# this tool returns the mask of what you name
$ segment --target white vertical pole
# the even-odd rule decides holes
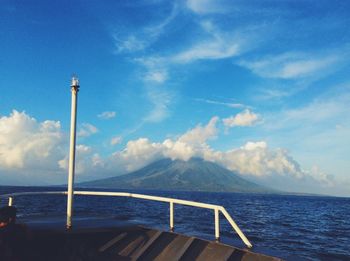
[[[214,211],[215,211],[215,237],[216,241],[219,241],[220,237],[219,218],[219,211],[216,207]]]
[[[13,204],[13,197],[9,197],[8,204],[8,206],[12,206]]]
[[[76,124],[77,102],[77,97],[79,89],[79,82],[77,78],[73,76],[71,84],[72,99],[71,102],[71,115],[70,138],[70,143],[69,166],[68,186],[67,203],[67,219],[66,226],[69,230],[72,226],[72,217],[74,189],[75,162],[75,156],[76,134]]]
[[[174,231],[174,205],[172,201],[170,203],[170,231],[174,232],[172,231]]]

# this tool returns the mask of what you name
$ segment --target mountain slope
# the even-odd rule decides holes
[[[243,179],[239,175],[220,166],[214,163],[205,161],[197,158],[193,158],[188,161],[165,159],[157,161],[141,169],[131,173],[120,176],[97,180],[78,184],[78,186],[91,187],[98,187],[118,189],[129,189],[134,188],[145,189],[168,190],[199,191],[224,192],[272,192],[272,190]]]

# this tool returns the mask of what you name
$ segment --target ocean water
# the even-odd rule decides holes
[[[350,260],[350,198],[307,196],[255,194],[229,193],[180,192],[147,191],[135,190],[130,192],[163,196],[209,203],[224,206],[248,238],[253,243],[253,251],[280,257],[287,260]],[[75,196],[74,205],[74,216],[82,218],[110,218],[144,225],[150,227],[167,230],[169,225],[169,205],[166,203],[146,201],[146,200],[115,197]],[[175,216],[175,231],[189,235],[196,236],[210,240],[214,240],[214,214],[212,210],[194,208],[175,204],[174,210]],[[15,198],[15,205],[18,209],[18,214],[21,220],[34,220],[38,218],[64,216],[66,209],[66,197],[58,195],[40,195]],[[221,241],[242,248],[246,247],[234,232],[225,218],[220,216]],[[0,194],[10,193],[18,191],[33,191],[62,190],[56,188],[30,187],[0,187]],[[7,203],[2,197],[1,206]]]

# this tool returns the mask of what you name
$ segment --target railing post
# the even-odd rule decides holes
[[[172,201],[170,201],[170,231],[172,231],[173,233],[174,229],[174,205]]]
[[[8,206],[12,206],[13,204],[13,197],[9,197],[8,202]]]
[[[226,210],[225,208],[221,208],[220,210],[223,214],[225,217],[229,222],[235,231],[246,245],[248,248],[252,248],[252,244],[250,242],[246,237],[244,234],[237,225],[229,214]]]
[[[219,209],[217,208],[216,207],[214,211],[215,213],[215,237],[216,241],[219,241],[220,237],[220,233],[219,220]]]

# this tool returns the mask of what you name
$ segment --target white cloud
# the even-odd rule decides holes
[[[98,115],[98,119],[99,118],[106,120],[116,117],[116,112],[114,111],[106,111],[102,112],[102,113]]]
[[[316,126],[316,124],[321,124],[328,125],[328,127],[332,127],[331,123],[336,124],[340,122],[348,123],[347,116],[349,113],[349,109],[348,105],[350,101],[350,83],[348,83],[341,87],[333,86],[332,91],[325,92],[323,95],[313,100],[309,103],[303,106],[296,108],[284,110],[266,116],[266,123],[265,127],[268,129],[293,129],[300,126],[304,129],[308,126]],[[319,133],[319,129],[317,128],[317,133]]]
[[[186,3],[187,8],[188,8],[192,11],[199,14],[221,13],[225,13],[227,10],[227,6],[224,6],[222,2],[224,1],[216,0],[187,0]]]
[[[147,26],[136,32],[130,33],[128,30],[125,34],[121,31],[114,32],[112,35],[115,41],[116,48],[118,53],[131,53],[144,50],[154,43],[164,31],[164,30],[173,20],[177,16],[178,10],[177,4],[175,3],[172,8],[170,14],[157,24]]]
[[[315,168],[309,171],[303,170],[297,162],[283,149],[270,149],[266,141],[248,142],[240,148],[224,151],[219,151],[215,150],[208,145],[207,141],[216,137],[218,129],[216,125],[219,121],[218,117],[213,117],[206,126],[199,125],[185,133],[176,139],[167,139],[162,142],[155,143],[145,138],[141,138],[133,141],[129,141],[125,149],[119,152],[114,153],[112,161],[126,172],[132,171],[140,168],[154,161],[165,157],[174,160],[178,159],[186,161],[193,157],[199,157],[209,161],[217,163],[227,168],[251,179],[267,179],[273,181],[274,177],[284,178],[287,180],[294,180],[294,182],[303,182],[306,180],[322,185],[329,186],[333,186],[332,176],[323,173]]]
[[[126,147],[123,151],[114,153],[112,159],[113,163],[118,165],[126,172],[134,171],[148,164],[157,159],[161,158],[161,144],[157,143],[152,143],[146,138],[141,138],[136,140],[130,141],[127,143]]]
[[[213,117],[206,126],[198,125],[194,128],[188,131],[179,138],[178,141],[181,142],[192,145],[201,145],[205,143],[208,139],[212,139],[216,136],[218,131],[216,125],[219,119],[218,117]]]
[[[216,60],[229,58],[238,56],[252,48],[253,44],[251,31],[256,32],[256,28],[241,28],[229,31],[223,31],[210,20],[204,20],[199,22],[199,25],[205,35],[196,40],[196,42],[189,47],[184,49],[184,50],[174,54],[166,60],[174,64],[183,64],[195,62],[201,60]]]
[[[322,185],[331,187],[335,185],[335,183],[334,176],[327,174],[318,167],[319,166],[314,165],[308,173],[308,174],[316,180],[320,182]]]
[[[80,128],[78,132],[77,131],[77,136],[80,137],[88,137],[98,132],[98,130],[94,125],[87,123],[83,123]]]
[[[262,179],[272,181],[276,178],[284,178],[298,182],[310,181],[330,188],[336,184],[332,176],[322,172],[317,166],[308,171],[303,169],[289,154],[285,149],[270,149],[266,141],[248,142],[241,147],[225,151],[221,151],[211,148],[208,142],[219,134],[217,124],[221,122],[218,117],[214,117],[205,125],[199,125],[174,139],[167,139],[162,142],[152,142],[148,139],[144,138],[129,141],[123,150],[115,152],[111,157],[103,158],[91,147],[84,144],[77,145],[76,170],[79,179],[93,179],[122,174],[138,169],[156,160],[166,157],[173,159],[187,160],[193,157],[200,157],[219,164],[229,169],[251,178]],[[10,116],[0,117],[0,168],[2,172],[1,180],[4,185],[9,181],[27,184],[40,181],[36,184],[50,183],[61,183],[65,181],[68,162],[68,140],[62,132],[59,122],[51,121],[38,122],[23,112],[13,111]],[[119,137],[115,137],[117,141]]]
[[[36,168],[42,165],[45,168],[53,168],[57,159],[62,155],[60,150],[63,140],[63,135],[60,129],[60,122],[50,121],[39,122],[25,113],[14,110],[8,117],[4,116],[0,118],[0,168],[8,168],[23,169],[27,167]]]
[[[240,51],[240,45],[234,40],[224,39],[218,38],[210,40],[201,42],[193,46],[188,49],[177,54],[172,58],[173,62],[178,63],[187,63],[194,62],[198,60],[211,60],[222,59],[232,57],[238,55]]]
[[[90,179],[95,179],[100,174],[104,175],[108,175],[109,171],[107,169],[106,160],[101,158],[101,157],[98,153],[94,152],[93,148],[89,146],[82,144],[77,144],[76,149],[75,173],[77,176],[78,180],[85,179],[83,180]],[[66,155],[64,158],[58,161],[58,165],[62,172],[67,173],[68,171],[69,159],[69,155]]]
[[[291,79],[295,79],[309,77],[315,75],[315,74],[320,75],[327,69],[333,66],[341,60],[337,55],[332,54],[330,55],[315,55],[304,53],[294,53],[290,52],[274,56],[266,57],[262,59],[253,61],[241,61],[239,64],[251,70],[256,74],[262,77],[272,78]]]
[[[114,153],[113,156],[112,161],[126,172],[138,169],[158,159],[166,157],[172,158],[174,160],[176,159],[187,160],[195,156],[201,155],[203,150],[209,146],[205,142],[215,137],[217,133],[216,123],[220,120],[216,117],[213,117],[206,126],[198,125],[194,128],[181,135],[177,140],[166,139],[161,143],[155,143],[146,138],[142,138],[128,142],[125,149],[119,152]]]
[[[265,141],[253,142],[248,142],[242,147],[225,152],[213,150],[206,142],[216,137],[218,130],[216,125],[219,121],[219,117],[213,117],[205,126],[199,125],[183,134],[175,140],[167,139],[162,142],[156,143],[152,142],[145,138],[141,138],[133,141],[129,141],[126,147],[123,151],[114,153],[113,160],[124,167],[126,171],[138,169],[155,160],[166,157],[174,159],[188,160],[193,157],[200,157],[210,161],[215,162],[241,174],[253,177],[258,177],[276,175],[285,175],[299,179],[303,177],[307,174],[301,170],[299,164],[288,155],[287,151],[281,149],[271,150]]]
[[[174,93],[169,91],[164,84],[168,78],[168,73],[167,66],[163,57],[143,57],[141,58],[134,59],[135,62],[140,64],[147,70],[142,79],[146,84],[145,89],[146,93],[146,97],[153,106],[152,108],[143,119],[139,127],[143,125],[143,123],[148,122],[159,122],[167,118],[169,114],[169,108],[174,98]]]
[[[295,156],[306,169],[311,169],[314,164],[318,165],[321,170],[326,173],[336,174],[337,179],[349,180],[349,161],[348,156],[350,152],[350,120],[349,116],[350,92],[350,83],[346,83],[339,86],[331,86],[327,91],[323,90],[323,93],[309,103],[296,107],[268,113],[264,113],[264,122],[260,130],[263,135],[270,136],[274,143],[278,146],[286,147],[291,150]],[[343,126],[340,129],[339,125]]]
[[[180,141],[174,141],[170,139],[166,139],[162,144],[164,146],[162,155],[167,158],[172,158],[170,159],[174,160],[178,159],[187,161],[188,160],[195,155],[195,149],[190,145],[184,142]]]
[[[117,52],[133,52],[142,50],[146,47],[146,43],[143,41],[135,37],[137,36],[133,35],[128,35],[125,40],[124,38],[123,40],[119,39],[117,35],[114,35],[114,38],[117,49]]]
[[[191,46],[181,51],[165,56],[158,56],[140,57],[133,60],[137,62],[146,68],[147,72],[144,78],[145,81],[153,81],[162,83],[168,79],[169,75],[168,71],[171,66],[192,63],[201,60],[215,60],[228,58],[236,56],[243,52],[243,45],[245,50],[249,47],[246,40],[247,36],[241,32],[225,33],[221,32],[211,21],[204,21],[199,24],[201,28],[207,36],[198,40]]]
[[[223,122],[226,127],[243,126],[251,126],[255,124],[258,121],[259,117],[258,115],[254,113],[247,109],[242,112],[228,118],[223,119]]]
[[[199,102],[203,102],[208,104],[221,105],[231,108],[243,108],[248,107],[243,104],[239,103],[235,103],[223,102],[213,100],[205,99],[194,99]]]
[[[162,84],[167,81],[169,76],[168,73],[169,59],[168,59],[164,57],[154,57],[150,56],[152,57],[143,57],[134,59],[135,62],[141,65],[145,68],[146,72],[143,75],[143,76],[142,80],[147,83],[151,83]]]
[[[156,70],[154,71],[148,71],[145,77],[144,78],[145,81],[153,82],[158,83],[160,84],[165,82],[166,81],[168,77],[167,72],[166,70]]]
[[[114,138],[113,136],[110,142],[111,145],[115,145],[119,144],[122,140],[122,137],[120,136],[115,136]]]
[[[126,149],[121,152],[115,153],[113,159],[120,166],[124,166],[125,172],[134,170],[142,167],[154,161],[165,157],[173,159],[188,160],[193,157],[200,157],[206,160],[217,163],[233,171],[235,171],[251,179],[263,181],[272,185],[275,178],[281,180],[285,179],[296,184],[300,183],[312,185],[319,188],[323,186],[334,186],[333,176],[327,175],[315,168],[309,171],[303,170],[300,166],[289,154],[285,149],[270,149],[266,141],[248,142],[240,148],[224,151],[215,150],[208,145],[208,141],[216,137],[218,130],[216,125],[219,121],[218,117],[213,117],[206,126],[198,125],[194,128],[188,131],[176,139],[167,139],[162,142],[155,143],[143,138],[128,143]],[[284,189],[294,189],[288,187]]]
[[[147,96],[153,107],[143,119],[143,122],[159,122],[167,118],[169,114],[169,109],[170,103],[171,105],[172,95],[164,88],[160,89],[156,87],[150,86],[147,90]]]
[[[269,175],[290,175],[296,178],[300,178],[305,175],[301,170],[299,164],[289,156],[285,150],[279,149],[273,150],[269,149],[267,143],[263,140],[258,142],[248,142],[243,146],[241,148],[228,151],[220,154],[221,156],[217,161],[221,163],[230,169],[238,172],[244,175],[250,175],[259,177]]]

